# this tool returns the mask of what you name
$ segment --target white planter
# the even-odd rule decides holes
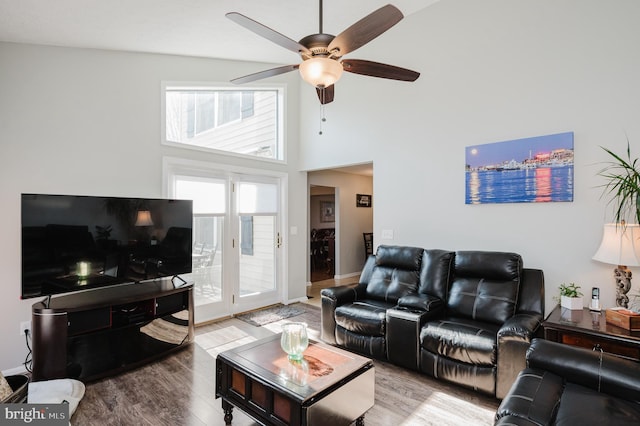
[[[566,308],[572,310],[582,310],[583,308],[583,301],[582,297],[573,297],[561,296],[561,307]]]

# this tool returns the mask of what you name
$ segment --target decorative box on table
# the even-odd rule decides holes
[[[606,322],[631,331],[640,331],[640,314],[631,311],[626,309],[606,309],[605,314]]]

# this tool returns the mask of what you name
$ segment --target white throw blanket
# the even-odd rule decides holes
[[[85,392],[85,385],[80,381],[72,379],[57,379],[53,380],[38,382],[30,382],[28,388],[27,403],[48,404],[58,404],[66,401],[69,405],[69,417],[72,416],[76,409]]]

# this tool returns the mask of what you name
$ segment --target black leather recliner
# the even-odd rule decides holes
[[[523,280],[523,268],[521,256],[513,253],[457,251],[455,255],[453,275],[446,298],[447,306],[445,314],[427,322],[421,329],[420,338],[421,351],[420,370],[434,377],[444,379],[500,397],[505,395],[519,371],[525,366],[525,354],[530,342],[543,319],[543,305],[542,290],[539,286],[536,294],[527,296],[522,307],[518,307],[518,295],[524,286],[541,282],[541,273],[538,280]]]
[[[328,342],[465,386],[503,398],[518,374],[525,366],[525,354],[532,339],[539,332],[544,310],[544,280],[542,271],[523,268],[521,256],[502,252],[426,250],[410,247],[380,246],[375,256],[369,258],[357,285],[322,289],[322,339]]]
[[[386,247],[378,250],[377,257],[371,256],[366,262],[359,284],[354,287],[333,288],[326,292],[322,290],[322,320],[323,340],[381,359],[386,359],[386,311],[396,306],[399,299],[403,296],[417,293],[423,249],[410,247]]]
[[[496,412],[496,425],[530,426],[537,425],[640,425],[640,363],[624,359],[595,350],[571,346],[541,339],[534,339],[527,353],[528,368],[521,372]]]

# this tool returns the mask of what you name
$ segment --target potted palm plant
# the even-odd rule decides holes
[[[629,218],[640,224],[640,179],[640,163],[638,159],[631,159],[630,147],[629,140],[627,146],[626,159],[603,147],[601,148],[613,158],[598,174],[608,180],[603,186],[603,195],[607,195],[610,197],[609,204],[613,204],[615,222],[624,226],[626,218]]]
[[[578,290],[581,288],[574,283],[565,284],[563,283],[559,285],[561,307],[566,308],[572,310],[583,310],[583,300],[582,298],[583,294]]]

